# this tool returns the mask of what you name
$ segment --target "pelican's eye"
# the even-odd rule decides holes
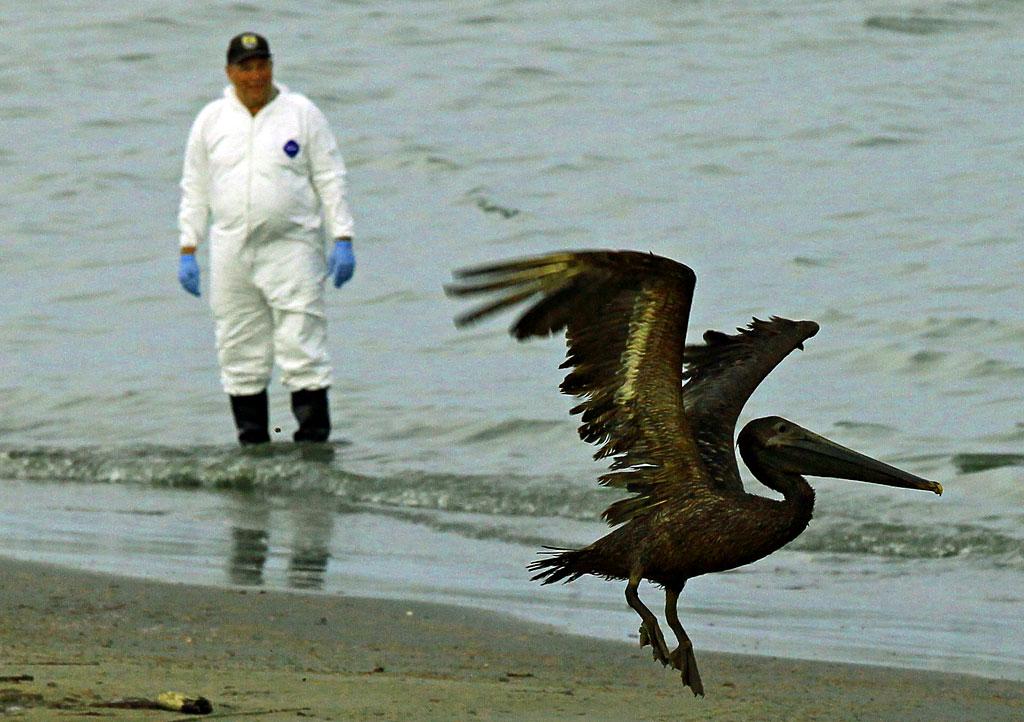
[[[778,433],[787,433],[791,428],[785,423],[776,423],[775,430]]]

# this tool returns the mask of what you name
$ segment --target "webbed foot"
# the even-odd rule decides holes
[[[684,685],[690,687],[695,696],[704,696],[704,690],[691,645],[687,644],[682,644],[671,653],[670,658],[671,665],[681,672],[681,678]]]
[[[666,666],[672,664],[671,660],[671,656],[661,631],[656,622],[653,627],[653,634],[650,633],[646,623],[642,623],[639,629],[640,647],[651,646],[654,659]]]

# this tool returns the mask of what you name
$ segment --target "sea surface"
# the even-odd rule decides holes
[[[505,318],[458,332],[450,319],[464,308],[441,291],[453,268],[550,250],[600,247],[648,250],[686,262],[698,275],[690,338],[774,315],[819,321],[823,330],[763,383],[742,420],[775,413],[946,486],[944,497],[820,479],[815,519],[793,545],[753,565],[688,583],[680,614],[697,648],[931,668],[1024,680],[1024,220],[1022,216],[1024,3],[1007,1],[584,2],[471,1],[43,2],[7,6],[0,15],[0,170],[0,555],[177,581],[442,601],[491,608],[600,637],[636,640],[637,620],[623,600],[623,585],[588,578],[567,586],[539,587],[524,568],[540,546],[583,545],[606,531],[599,514],[617,495],[593,483],[600,472],[557,390],[564,347],[559,339],[518,344],[507,336]],[[277,80],[310,96],[328,115],[348,162],[358,265],[353,282],[328,291],[335,431],[330,448],[313,451],[292,446],[287,394],[276,380],[271,390],[277,444],[255,453],[238,450],[218,377],[209,309],[176,284],[178,178],[185,139],[193,116],[225,86],[223,51],[231,35],[250,28],[270,37]],[[641,591],[656,610],[659,590]]]

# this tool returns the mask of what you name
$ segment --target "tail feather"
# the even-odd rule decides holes
[[[571,582],[589,572],[582,563],[585,558],[586,550],[562,549],[549,547],[545,547],[541,553],[549,556],[545,559],[537,559],[528,565],[529,570],[538,573],[531,577],[532,581],[540,581],[545,585],[560,581],[567,583]]]

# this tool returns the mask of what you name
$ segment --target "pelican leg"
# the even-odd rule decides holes
[[[682,588],[677,589],[666,588],[666,595],[665,616],[668,624],[675,634],[679,643],[677,647],[670,655],[670,660],[673,667],[681,672],[681,677],[684,685],[690,687],[695,696],[704,696],[704,691],[693,651],[693,645],[681,624],[678,617],[677,604]]]
[[[665,666],[671,663],[668,648],[655,616],[643,603],[640,599],[637,591],[641,578],[639,573],[634,572],[630,576],[625,592],[625,596],[628,604],[640,617],[642,621],[640,629],[640,646],[651,645],[654,658]]]

